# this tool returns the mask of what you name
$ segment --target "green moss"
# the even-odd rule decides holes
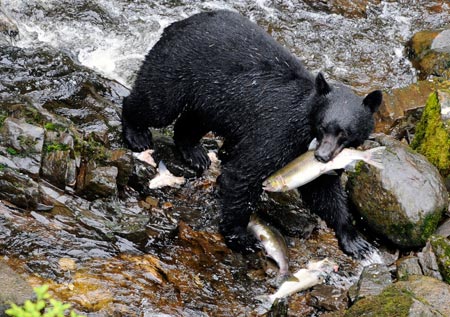
[[[373,296],[362,299],[357,302],[345,313],[344,317],[358,317],[362,316],[383,317],[389,316],[392,317],[407,317],[409,314],[409,310],[413,302],[413,299],[410,293],[404,290],[398,289],[393,285],[388,287],[380,294],[376,296]]]
[[[440,211],[442,212],[436,212],[432,214],[428,214],[423,220],[420,232],[422,232],[421,237],[422,241],[425,243],[431,235],[435,232],[440,221],[442,217],[444,210]]]
[[[4,164],[0,164],[0,171],[3,171],[7,166]]]
[[[91,136],[86,139],[84,139],[75,135],[75,151],[88,160],[93,160],[100,163],[108,161],[110,158],[110,152],[106,149],[104,145],[97,141]]]
[[[15,156],[19,154],[19,152],[15,149],[11,147],[8,147],[6,150],[8,154]]]
[[[37,143],[38,141],[32,137],[31,136],[27,136],[21,135],[16,138],[19,140],[19,144],[24,148],[25,148],[29,149],[34,147]]]
[[[47,122],[44,126],[44,129],[48,131],[64,131],[67,129],[63,126],[58,124],[55,124],[51,122]]]
[[[65,151],[70,150],[70,146],[66,144],[58,143],[49,143],[51,144],[46,144],[44,148],[46,152],[63,151]]]
[[[450,131],[447,131],[441,119],[441,109],[438,97],[438,93],[434,92],[429,96],[423,113],[421,119],[417,125],[415,136],[411,144],[411,147],[420,153],[426,156],[429,161],[438,168],[439,172],[445,177],[450,174]]]
[[[450,242],[447,238],[440,236],[434,236],[429,240],[433,248],[435,253],[438,260],[438,265],[441,273],[446,283],[450,284]]]
[[[6,120],[7,116],[0,113],[0,129],[3,125],[5,120]]]

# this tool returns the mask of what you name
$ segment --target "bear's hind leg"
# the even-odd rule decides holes
[[[194,113],[187,111],[182,113],[175,123],[174,130],[174,140],[177,147],[181,153],[184,159],[189,165],[192,168],[200,175],[209,167],[211,163],[206,151],[199,142],[200,140],[209,130],[203,121],[198,118]]]

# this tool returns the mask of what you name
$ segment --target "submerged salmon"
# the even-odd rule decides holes
[[[279,275],[287,275],[289,271],[288,249],[284,238],[279,231],[271,227],[259,218],[256,214],[252,214],[248,225],[248,229],[256,238],[261,244],[267,257],[273,259],[277,264],[279,268]]]
[[[381,156],[386,147],[378,147],[365,151],[350,149],[344,149],[332,160],[326,163],[322,163],[314,158],[314,151],[309,151],[300,156],[267,178],[263,183],[263,189],[267,191],[278,192],[290,190],[308,183],[321,175],[337,169],[342,169],[348,166],[353,162],[361,160],[377,168],[382,169]]]

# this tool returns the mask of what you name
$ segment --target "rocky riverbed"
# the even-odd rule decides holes
[[[392,316],[392,309],[401,316],[447,316],[450,297],[450,213],[448,206],[450,182],[449,53],[446,26],[450,21],[450,9],[446,3],[431,1],[424,5],[405,5],[375,0],[356,3],[345,1],[248,2],[244,1],[187,3],[180,2],[130,3],[126,1],[73,3],[30,1],[2,1],[0,15],[0,248],[0,312],[12,301],[20,303],[31,296],[30,287],[48,283],[55,298],[71,303],[78,313],[88,316],[253,316],[267,314],[256,297],[276,291],[276,266],[259,253],[245,256],[229,251],[217,229],[219,209],[215,195],[215,180],[220,171],[220,162],[216,160],[206,174],[199,178],[185,166],[173,145],[171,128],[155,131],[155,162],[164,161],[172,173],[185,178],[185,183],[175,188],[150,189],[149,182],[157,173],[156,167],[144,162],[123,146],[120,134],[121,101],[145,52],[155,42],[164,25],[195,12],[219,7],[237,10],[257,21],[286,46],[305,60],[311,70],[323,69],[330,77],[349,83],[360,93],[383,87],[385,101],[377,117],[377,134],[363,146],[386,145],[382,172],[361,164],[342,177],[354,207],[356,224],[380,250],[381,263],[355,261],[342,253],[331,230],[302,206],[301,199],[295,191],[280,195],[264,196],[258,214],[283,230],[288,242],[291,272],[301,269],[311,259],[331,258],[340,268],[326,283],[290,297],[285,306],[288,316],[356,316],[369,312],[383,316]],[[223,141],[212,134],[202,140],[213,158]],[[132,57],[126,54],[130,36],[125,27],[135,33]],[[107,33],[114,42],[99,41]],[[369,47],[382,52],[372,54]],[[78,38],[70,37],[76,29]]]

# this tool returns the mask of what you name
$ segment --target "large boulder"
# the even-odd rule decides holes
[[[443,213],[447,209],[448,197],[443,181],[436,168],[427,161],[425,157],[413,151],[402,143],[390,137],[379,134],[376,138],[380,145],[386,146],[382,160],[383,170],[362,164],[358,164],[356,170],[350,173],[347,185],[351,199],[362,218],[380,237],[384,237],[400,247],[410,248],[423,246],[431,234],[435,231]]]

